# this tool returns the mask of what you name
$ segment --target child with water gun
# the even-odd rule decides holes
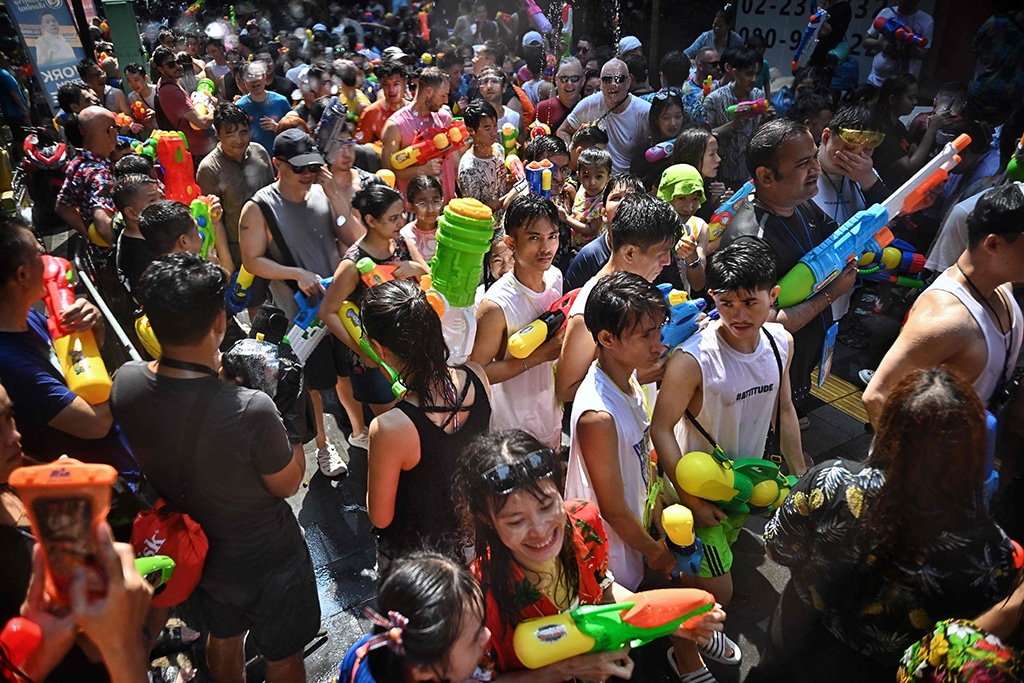
[[[703,290],[705,285],[705,254],[708,242],[708,226],[706,221],[694,215],[705,201],[703,178],[697,169],[687,164],[677,164],[668,167],[662,174],[658,187],[658,198],[671,204],[683,223],[683,233],[674,250],[681,277],[694,292]]]
[[[504,151],[501,144],[497,142],[498,128],[498,116],[493,106],[486,101],[476,100],[465,107],[464,116],[466,126],[473,138],[473,146],[464,153],[459,163],[458,178],[458,185],[461,197],[477,199],[492,210],[496,222],[500,224],[503,207],[506,199],[509,195]]]
[[[577,161],[578,168],[577,173],[581,188],[576,194],[567,222],[572,230],[572,246],[577,250],[602,234],[604,227],[604,191],[611,177],[612,171],[612,158],[608,151],[599,147],[591,147],[581,152]]]

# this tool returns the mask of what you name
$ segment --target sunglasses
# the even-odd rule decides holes
[[[581,80],[581,76],[578,75],[574,76],[557,76],[559,82],[564,84],[567,83],[577,83]]]
[[[628,76],[619,74],[617,75],[605,75],[601,76],[601,82],[605,84],[609,84],[614,83],[619,84],[623,83],[627,80]]]
[[[495,494],[506,495],[510,493],[518,486],[531,480],[537,480],[551,477],[555,471],[554,451],[548,447],[530,453],[517,462],[495,466],[482,473],[482,478]]]
[[[877,147],[885,140],[885,134],[877,131],[864,131],[839,127],[838,131],[839,137],[845,142],[853,146],[865,145],[871,147]]]
[[[705,62],[701,62],[701,64],[708,66],[718,67],[720,65],[720,61],[703,61]]]
[[[479,85],[500,85],[504,82],[502,78],[496,77],[487,77],[479,80]]]
[[[675,88],[667,88],[666,90],[660,91],[654,95],[654,100],[666,100],[673,97],[677,97],[678,98],[682,96],[681,91]]]
[[[320,172],[322,168],[322,164],[314,164],[298,167],[289,163],[289,165],[294,173],[298,175],[309,173],[315,174]]]

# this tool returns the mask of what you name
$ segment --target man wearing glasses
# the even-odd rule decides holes
[[[608,149],[613,159],[613,173],[629,172],[631,160],[648,138],[650,128],[648,123],[650,104],[629,93],[631,82],[627,65],[621,59],[612,59],[605,64],[601,72],[601,91],[581,100],[558,129],[557,134],[569,145],[576,130],[585,123],[595,124],[608,133],[609,141]]]
[[[249,121],[251,138],[269,152],[273,147],[277,124],[291,109],[289,100],[280,94],[267,90],[267,68],[263,62],[255,61],[244,64],[243,69],[245,82],[249,89],[249,93],[239,99],[236,104],[247,113]]]
[[[90,223],[95,225],[95,230],[108,244],[112,243],[112,222],[116,209],[111,196],[114,181],[109,157],[116,147],[118,130],[113,113],[100,106],[88,106],[78,114],[78,123],[82,138],[80,154],[70,162],[65,173],[65,180],[56,201],[56,214],[69,226],[87,236]]]
[[[693,76],[688,79],[684,87],[687,94],[698,95],[702,103],[705,97],[704,86],[709,76],[712,80],[712,89],[717,88],[718,82],[722,75],[719,53],[715,48],[708,47],[700,49],[695,58],[695,71]]]
[[[215,141],[210,132],[213,122],[213,109],[203,114],[198,113],[193,106],[189,95],[179,83],[185,71],[173,51],[162,46],[154,50],[153,61],[156,71],[160,76],[157,86],[157,113],[160,127],[167,130],[176,130],[184,132],[188,142],[188,148],[196,164],[213,149]],[[165,119],[159,121],[160,115]]]
[[[874,170],[872,157],[876,147],[881,144],[885,137],[873,120],[870,108],[859,106],[846,106],[836,112],[823,131],[817,157],[821,170],[818,180],[818,192],[813,201],[830,217],[841,225],[856,213],[884,200],[891,193]]]
[[[536,110],[536,121],[547,124],[552,131],[557,131],[569,114],[580,100],[583,69],[579,60],[574,57],[567,57],[560,61],[555,77],[556,95],[538,103]]]

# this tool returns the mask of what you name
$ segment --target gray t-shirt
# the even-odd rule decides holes
[[[293,458],[285,430],[272,399],[264,393],[230,384],[223,384],[212,401],[201,424],[187,424],[190,409],[204,383],[220,381],[213,378],[183,379],[158,376],[143,362],[129,362],[118,371],[111,394],[111,410],[142,471],[162,498],[175,504],[186,490],[185,511],[202,527],[210,542],[202,580],[203,586],[221,586],[254,581],[281,566],[296,553],[305,551],[301,530],[287,502],[270,494],[260,476],[275,474],[287,467]],[[192,430],[200,430],[193,479],[185,484],[183,458],[184,436]]]

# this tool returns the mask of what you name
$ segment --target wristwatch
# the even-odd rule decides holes
[[[693,269],[698,267],[702,264],[702,260],[698,254],[696,260],[692,263],[688,263],[684,262],[687,268]]]

